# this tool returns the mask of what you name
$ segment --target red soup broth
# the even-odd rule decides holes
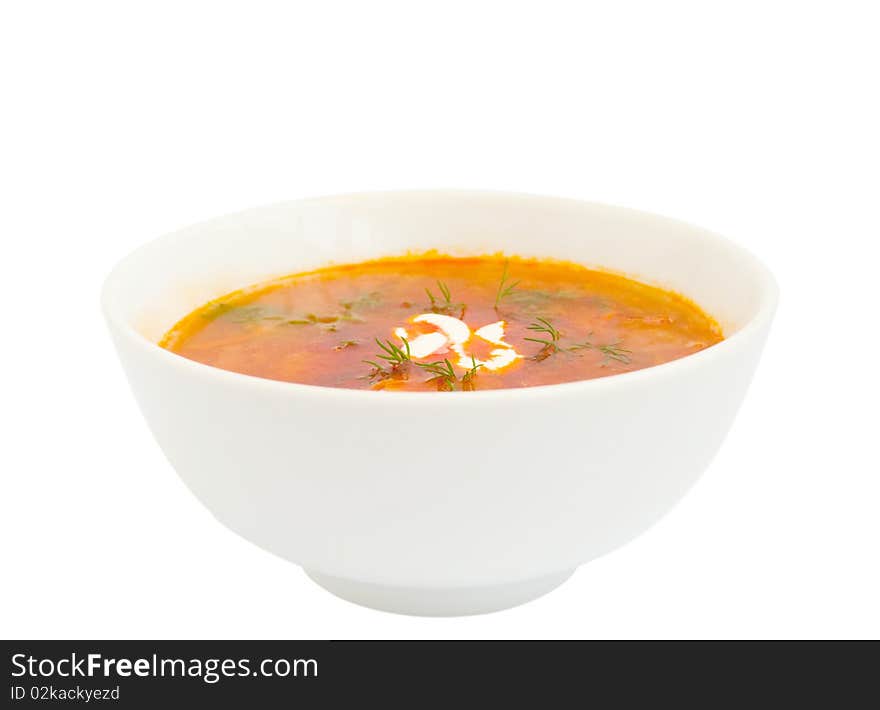
[[[331,387],[370,390],[445,392],[529,387],[605,377],[665,363],[709,347],[723,339],[719,325],[696,305],[680,295],[615,274],[557,260],[493,256],[462,258],[431,254],[381,259],[296,274],[234,292],[198,308],[174,326],[159,345],[182,356],[215,367],[269,379]]]

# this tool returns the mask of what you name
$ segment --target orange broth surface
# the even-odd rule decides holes
[[[195,310],[174,326],[159,345],[184,357],[222,369],[270,379],[340,388],[409,391],[462,391],[528,387],[596,378],[645,368],[689,355],[724,339],[717,323],[685,297],[614,274],[563,261],[496,256],[461,258],[432,254],[396,257],[296,274],[232,293]]]

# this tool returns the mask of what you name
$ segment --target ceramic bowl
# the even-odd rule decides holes
[[[162,450],[192,492],[223,524],[260,547],[302,566],[313,580],[338,596],[370,607],[418,615],[461,615],[493,611],[534,599],[562,583],[579,565],[617,548],[649,528],[677,503],[708,465],[730,427],[757,364],[775,310],[777,291],[773,277],[753,256],[724,238],[679,221],[626,209],[571,200],[513,194],[447,191],[347,195],[275,204],[208,221],[159,238],[123,259],[106,281],[101,299],[112,337],[140,407]],[[533,388],[441,394],[345,390],[272,381],[221,370],[180,357],[157,346],[160,337],[181,317],[214,297],[254,283],[315,267],[431,249],[457,255],[494,253],[554,257],[611,269],[688,296],[719,320],[727,338],[718,345],[670,363],[600,379]]]

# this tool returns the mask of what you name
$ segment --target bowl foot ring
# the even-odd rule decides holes
[[[540,597],[558,587],[573,574],[574,569],[542,577],[498,585],[471,587],[404,587],[380,585],[332,576],[311,570],[306,570],[307,575],[315,582],[331,593],[350,602],[371,608],[394,613],[419,616],[464,616],[488,613],[516,606]]]

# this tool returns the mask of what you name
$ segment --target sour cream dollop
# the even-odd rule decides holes
[[[449,358],[454,365],[466,370],[471,369],[475,364],[491,371],[496,371],[508,366],[522,357],[510,344],[504,341],[505,321],[499,321],[485,325],[472,332],[469,326],[462,320],[451,316],[433,313],[423,313],[411,319],[413,324],[426,323],[435,327],[435,331],[419,334],[411,339],[405,327],[394,328],[394,335],[408,343],[411,357],[415,359],[423,359],[433,356],[445,355],[451,351],[458,359]],[[465,346],[473,336],[496,346],[490,351],[488,359],[480,359],[467,352]]]

